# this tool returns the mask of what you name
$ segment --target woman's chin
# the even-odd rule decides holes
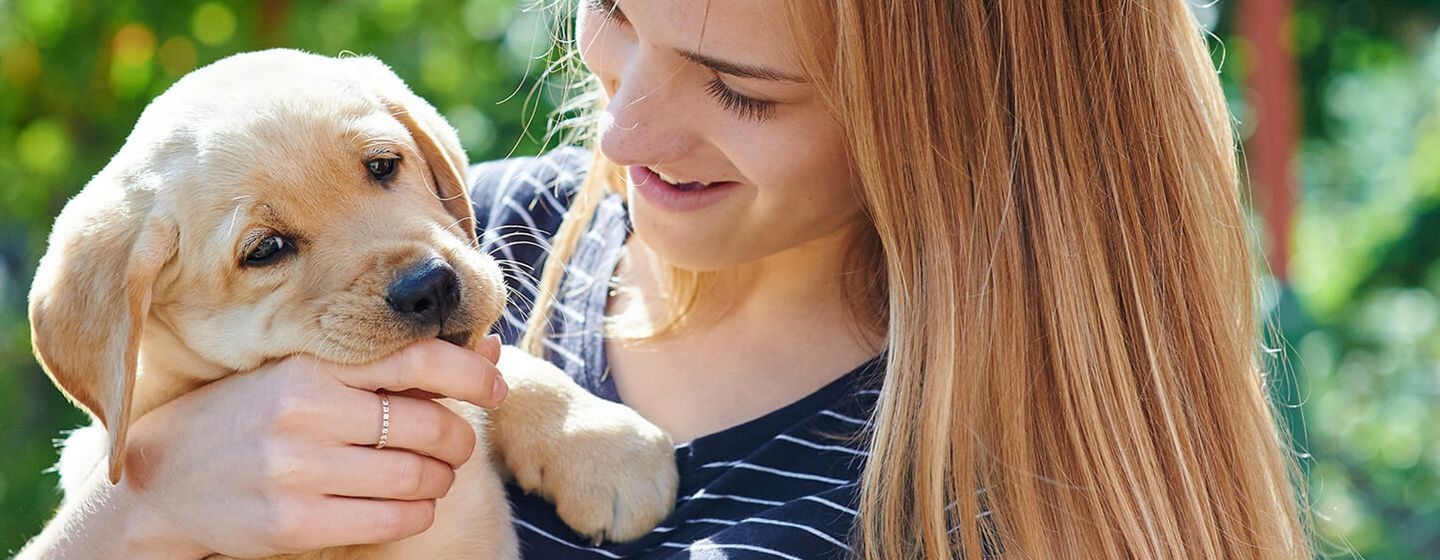
[[[668,224],[651,224],[637,212],[633,218],[634,236],[658,263],[664,266],[694,272],[712,272],[732,268],[754,258],[750,255],[741,254],[733,249],[745,248],[737,243],[716,243],[715,237],[693,228],[673,227]]]

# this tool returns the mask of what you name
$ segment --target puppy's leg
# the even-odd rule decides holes
[[[641,536],[658,524],[672,509],[678,483],[672,443],[668,435],[629,408],[592,395],[551,364],[513,347],[504,347],[499,364],[511,390],[503,405],[489,414],[492,449],[498,463],[508,469],[523,490],[536,492],[554,503],[561,518],[578,533],[595,539],[628,540]]]

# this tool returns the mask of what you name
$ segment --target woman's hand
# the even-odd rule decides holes
[[[429,398],[442,395],[493,408],[507,390],[493,363],[499,355],[499,339],[486,339],[479,354],[438,340],[420,341],[383,360],[359,366],[337,365],[306,356],[291,357],[249,373],[234,375],[182,396],[144,415],[130,429],[125,475],[118,487],[92,484],[87,495],[69,497],[114,512],[124,530],[107,536],[158,553],[162,549],[179,557],[202,556],[211,552],[246,557],[288,553],[335,546],[393,541],[425,531],[433,521],[435,500],[448,492],[456,469],[470,457],[477,440],[469,422]],[[63,510],[51,526],[71,524],[70,533],[88,535],[106,531],[87,531],[84,523],[107,525],[106,519],[85,521],[95,508],[76,507],[71,520]],[[389,394],[390,422],[386,448],[375,449],[381,428],[381,400],[376,390]]]

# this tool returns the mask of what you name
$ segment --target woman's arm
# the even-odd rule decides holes
[[[493,408],[506,392],[493,363],[498,357],[498,341],[488,338],[479,354],[436,340],[419,342],[386,359],[360,366],[338,365],[303,356],[289,358],[249,373],[233,375],[187,394],[148,413],[131,427],[124,480],[112,486],[99,468],[38,536],[20,553],[19,558],[97,558],[104,557],[199,558],[211,553],[248,557],[289,553],[344,545],[393,541],[425,531],[433,520],[435,500],[448,492],[456,469],[470,456],[476,442],[471,424],[429,398],[442,395]],[[379,389],[389,393],[392,422],[386,449],[374,449],[380,426]]]

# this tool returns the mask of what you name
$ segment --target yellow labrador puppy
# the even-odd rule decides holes
[[[35,352],[55,383],[98,421],[89,434],[103,429],[109,437],[72,436],[61,457],[62,485],[73,488],[90,470],[107,464],[112,483],[121,478],[127,426],[145,412],[210,381],[298,352],[346,364],[372,361],[419,339],[437,337],[472,348],[500,315],[506,296],[498,266],[475,249],[474,219],[460,171],[466,160],[453,129],[383,64],[372,58],[328,58],[287,49],[235,55],[187,75],[147,107],[118,155],[62,210],[31,290],[30,311]],[[499,365],[513,388],[505,405],[489,414],[469,404],[446,402],[471,420],[481,440],[447,496],[438,502],[435,524],[426,532],[398,543],[320,551],[306,558],[516,558],[518,553],[500,478],[508,469],[526,489],[554,499],[568,524],[587,535],[622,540],[638,536],[663,519],[673,502],[676,476],[667,435],[629,409],[592,396],[543,361],[507,347]]]

